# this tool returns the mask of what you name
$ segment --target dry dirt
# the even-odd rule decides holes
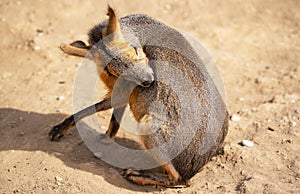
[[[67,56],[60,51],[58,47],[62,42],[70,42],[78,39],[87,40],[86,32],[93,26],[106,18],[107,1],[64,0],[60,1],[27,0],[22,1],[1,0],[0,5],[0,34],[1,38],[0,65],[0,193],[133,193],[137,192],[162,193],[300,193],[300,32],[300,0],[254,0],[250,1],[236,0],[221,1],[191,0],[114,1],[109,3],[123,16],[133,13],[145,13],[166,23],[188,32],[202,42],[215,58],[223,77],[226,94],[226,101],[230,114],[239,117],[240,121],[230,121],[229,133],[225,143],[225,154],[214,158],[201,172],[191,179],[191,186],[187,188],[167,188],[148,186],[142,187],[129,183],[119,175],[119,170],[95,158],[82,142],[76,130],[57,143],[49,141],[47,134],[51,127],[73,112],[72,105],[72,94],[75,77],[81,59]],[[244,138],[254,142],[254,146],[250,148],[239,144]],[[101,113],[102,121],[109,119],[109,113]]]

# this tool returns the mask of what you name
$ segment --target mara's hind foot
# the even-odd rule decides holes
[[[156,185],[166,187],[178,188],[181,187],[188,187],[189,185],[188,181],[170,180],[171,179],[167,176],[162,174],[158,175],[154,174],[153,172],[149,171],[139,170],[141,171],[130,169],[124,169],[121,173],[122,176],[127,180],[136,184],[141,185]]]
[[[51,140],[57,140],[64,136],[64,135],[66,132],[67,131],[75,125],[74,118],[73,116],[66,118],[63,122],[53,127],[49,133],[48,134]]]
[[[91,46],[86,46],[84,42],[80,41],[76,41],[70,44],[70,45],[62,43],[60,46],[60,49],[65,53],[71,55],[82,57],[86,57],[88,53],[89,49],[91,49]]]

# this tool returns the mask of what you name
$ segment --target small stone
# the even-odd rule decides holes
[[[282,95],[276,95],[270,100],[268,101],[271,103],[278,103],[282,104],[286,102],[285,101]]]
[[[81,67],[82,65],[82,63],[79,63],[75,64],[75,67]]]
[[[288,143],[293,143],[293,139],[282,139],[281,142],[281,144]],[[279,151],[278,150],[278,152],[279,152]]]
[[[255,81],[256,84],[261,84],[262,82],[261,78],[256,78]]]
[[[295,127],[297,123],[294,121],[289,121],[289,126],[291,127]]]
[[[35,31],[38,33],[43,33],[43,29],[39,29],[39,28]]]
[[[241,97],[237,100],[242,101],[246,100],[242,97]]]
[[[55,180],[58,181],[62,181],[64,179],[62,177],[56,176],[55,175]]]
[[[63,111],[61,109],[57,109],[56,111],[57,113],[61,113]]]
[[[98,152],[94,153],[94,155],[95,157],[100,159],[104,156],[102,152]]]
[[[242,142],[241,142],[243,146],[249,147],[253,147],[254,146],[254,142],[253,142],[249,140],[242,140]]]
[[[104,130],[106,129],[106,126],[101,125],[100,128]]]
[[[171,10],[171,5],[170,4],[166,4],[164,7],[165,10],[167,11]]]
[[[54,152],[53,155],[56,156],[63,156],[63,154],[58,152]]]
[[[230,117],[231,121],[240,121],[241,119],[241,117],[237,115],[233,115]]]
[[[33,48],[33,50],[37,51],[41,49],[41,47],[37,45],[36,44]]]
[[[14,121],[12,121],[10,125],[11,128],[15,128],[17,125],[18,124]]]
[[[60,96],[55,99],[57,100],[63,100],[64,98],[64,96]]]
[[[55,176],[55,180],[57,185],[59,186],[62,185],[61,181],[63,181],[63,178],[59,177],[60,176]]]

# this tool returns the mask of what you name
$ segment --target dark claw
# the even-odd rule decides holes
[[[119,174],[125,178],[131,176],[148,176],[146,175],[145,175],[145,171],[143,170],[135,170],[132,168],[128,168],[130,169],[124,169],[120,172],[121,173]]]
[[[75,125],[74,117],[72,116],[67,118],[64,121],[58,125],[54,126],[51,130],[48,135],[49,135],[50,138],[53,142],[53,140],[57,140],[63,137],[65,132],[69,129]]]
[[[63,132],[63,129],[61,125],[56,125],[58,126],[54,126],[51,130],[48,135],[49,135],[49,136],[52,141],[57,140],[63,137],[65,135],[61,132]]]
[[[120,173],[121,176],[126,177],[128,176],[127,169],[122,169],[122,171]]]

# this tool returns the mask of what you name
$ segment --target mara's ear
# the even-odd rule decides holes
[[[88,46],[82,41],[76,41],[70,44],[70,45],[62,43],[60,46],[61,50],[65,53],[71,55],[73,55],[81,57],[86,57],[88,53],[88,52],[92,47],[93,46]]]
[[[115,10],[113,9],[108,5],[108,11],[107,15],[109,16],[108,23],[107,27],[103,29],[102,33],[103,37],[110,35],[111,36],[113,41],[122,42],[124,41],[124,39],[120,29],[120,25],[118,21],[118,17]]]

